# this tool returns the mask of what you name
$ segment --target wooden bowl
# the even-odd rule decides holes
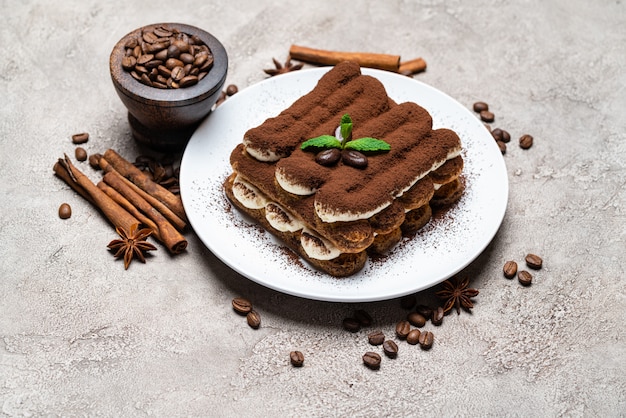
[[[193,26],[177,23],[159,23],[145,26],[137,29],[124,36],[115,46],[110,56],[110,72],[116,92],[128,110],[128,117],[133,136],[138,142],[161,151],[179,151],[183,149],[196,128],[204,118],[208,116],[220,95],[226,79],[228,64],[228,57],[225,49],[218,39],[205,31]],[[132,39],[140,39],[144,32],[153,30],[159,26],[177,30],[190,36],[197,36],[210,50],[213,56],[213,65],[205,76],[197,84],[186,87],[162,89],[144,84],[133,77],[130,72],[122,68],[122,61],[126,54],[126,45]]]

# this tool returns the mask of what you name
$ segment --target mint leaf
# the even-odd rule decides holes
[[[351,141],[345,144],[345,149],[350,149],[363,152],[376,152],[389,151],[391,148],[390,144],[382,140],[377,139],[369,137],[365,137],[355,140]]]
[[[343,143],[345,144],[345,142],[351,140],[351,137],[353,125],[351,117],[347,114],[344,114],[341,119],[340,128],[341,135],[343,139]]]
[[[324,149],[331,148],[337,148],[341,149],[342,145],[338,139],[333,136],[329,135],[322,135],[315,138],[310,139],[306,141],[301,144],[301,149],[305,150],[309,148],[320,148]]]

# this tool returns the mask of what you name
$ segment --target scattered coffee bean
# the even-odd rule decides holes
[[[489,123],[494,121],[495,119],[495,115],[491,112],[487,110],[484,110],[480,112],[480,117],[482,121],[487,122]]]
[[[426,318],[421,314],[417,312],[412,312],[407,315],[407,319],[411,325],[418,327],[422,327],[424,326],[426,322]]]
[[[372,345],[380,345],[384,343],[385,339],[385,337],[382,331],[378,330],[374,331],[369,334],[368,335],[368,342]]]
[[[443,320],[445,314],[443,309],[441,306],[432,311],[431,321],[434,326],[439,326],[442,324]]]
[[[523,270],[518,273],[518,282],[524,286],[530,286],[532,283],[532,275],[528,272],[529,271]]]
[[[261,318],[259,314],[256,311],[252,310],[246,315],[246,319],[248,324],[250,327],[255,329],[259,328],[259,327],[261,323]]]
[[[519,142],[519,146],[523,149],[528,149],[532,147],[534,139],[531,135],[525,134],[520,137]]]
[[[358,320],[354,318],[348,317],[349,318],[344,318],[343,322],[342,320],[342,325],[344,329],[350,332],[355,333],[359,331],[361,326],[359,321]]]
[[[432,308],[426,305],[420,304],[421,305],[417,305],[415,309],[417,313],[419,313],[426,318],[431,318],[433,310]]]
[[[528,254],[525,258],[526,263],[529,268],[536,270],[538,270],[542,268],[542,262],[543,262],[542,258],[534,254]]]
[[[505,154],[507,149],[506,144],[502,141],[496,141],[497,144],[501,153],[504,155]]]
[[[488,111],[489,107],[487,103],[480,101],[473,103],[473,110],[478,113],[479,113],[483,111]]]
[[[226,93],[228,96],[232,96],[238,92],[238,88],[236,85],[232,84],[229,84],[226,89]]]
[[[514,261],[508,261],[504,264],[503,271],[504,277],[508,279],[512,279],[517,273],[517,271],[518,267],[516,262]]]
[[[395,328],[396,334],[400,339],[405,339],[409,333],[411,329],[411,326],[409,322],[405,320],[403,320],[397,323]]]
[[[398,353],[398,347],[396,343],[394,341],[390,340],[385,340],[382,346],[383,350],[383,351],[387,357],[392,358],[396,358]]]
[[[363,363],[369,368],[373,370],[376,370],[380,368],[381,361],[381,357],[378,353],[372,352],[367,352],[363,355],[362,360],[363,358]]]
[[[358,151],[354,150],[349,150],[343,149],[341,153],[343,163],[349,166],[356,168],[362,169],[366,168],[368,164],[368,160],[366,156],[362,153]]]
[[[95,169],[99,171],[100,167],[99,163],[101,158],[102,158],[102,154],[96,153],[95,154],[91,154],[88,159],[90,166]]]
[[[290,354],[290,360],[291,364],[295,367],[301,367],[303,366],[304,358],[303,353],[299,351],[291,351]]]
[[[414,345],[418,344],[421,333],[422,332],[418,329],[414,329],[409,332],[409,333],[406,338],[407,343]]]
[[[70,205],[66,203],[62,203],[59,207],[58,212],[58,216],[62,219],[67,219],[71,217],[72,212],[71,207]]]
[[[502,139],[500,140],[505,143],[511,142],[510,141],[511,138],[509,132],[505,130],[501,130]]]
[[[79,161],[83,161],[87,160],[88,155],[85,149],[81,147],[77,147],[75,150],[75,158]]]
[[[416,304],[417,300],[416,296],[412,294],[413,295],[408,295],[401,298],[400,300],[400,304],[402,308],[402,309],[409,310],[413,308]]]
[[[213,56],[208,46],[197,36],[184,33],[172,28],[161,26],[151,31],[147,30],[142,31],[141,37],[129,40],[125,46],[125,55],[122,59],[121,65],[124,70],[130,73],[132,77],[149,86],[157,88],[183,88],[195,85],[206,75],[213,65]]]
[[[341,158],[341,150],[334,148],[326,150],[321,151],[316,155],[315,162],[323,166],[331,166],[337,163]]]
[[[421,347],[421,348],[426,350],[431,348],[433,344],[434,338],[434,336],[432,332],[428,331],[423,331],[419,336],[419,343]]]
[[[500,128],[496,128],[492,130],[491,133],[493,137],[496,141],[502,141],[502,131]]]
[[[85,132],[84,133],[80,133],[72,135],[71,139],[74,144],[83,144],[87,142],[89,138],[89,134]]]
[[[373,320],[369,313],[363,310],[356,310],[354,314],[354,317],[359,323],[362,327],[368,327],[372,325]]]
[[[231,303],[234,310],[238,313],[242,315],[247,315],[251,310],[252,312],[252,303],[248,300],[244,298],[240,297],[238,297],[233,299]]]

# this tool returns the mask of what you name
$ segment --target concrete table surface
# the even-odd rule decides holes
[[[624,416],[626,412],[626,297],[624,273],[626,226],[626,5],[622,0],[500,1],[252,1],[23,1],[0,1],[0,216],[0,416]],[[400,355],[394,360],[384,358],[380,371],[365,369],[360,356],[372,348],[367,342],[368,328],[352,334],[342,330],[341,320],[362,308],[374,318],[373,326],[392,338],[395,323],[406,315],[397,300],[352,304],[318,302],[282,294],[253,283],[221,263],[191,231],[187,253],[172,258],[161,249],[144,264],[134,262],[126,272],[105,248],[115,233],[101,215],[52,174],[55,159],[75,150],[69,135],[87,130],[92,137],[85,147],[90,154],[112,148],[131,159],[143,152],[131,138],[124,108],[113,89],[108,70],[108,56],[116,40],[137,27],[163,21],[188,23],[210,31],[223,42],[230,56],[228,82],[242,89],[267,78],[262,69],[272,67],[272,57],[284,62],[291,43],[334,50],[381,52],[426,59],[428,70],[414,77],[441,90],[469,107],[478,99],[489,103],[497,117],[492,126],[507,129],[513,138],[504,157],[511,189],[506,216],[493,242],[463,273],[480,292],[472,314],[448,315],[440,327],[427,326],[436,336],[430,352],[400,341]],[[510,259],[520,262],[529,251],[543,256],[544,264],[529,288],[502,277],[502,265]],[[262,316],[262,328],[253,331],[229,306],[234,296],[248,297]],[[289,366],[289,351],[302,350],[306,363],[301,369]],[[73,217],[62,221],[56,214],[62,201],[72,204]],[[529,151],[518,148],[517,139],[528,132],[536,141]]]

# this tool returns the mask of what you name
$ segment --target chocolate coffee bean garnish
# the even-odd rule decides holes
[[[303,365],[304,360],[304,356],[302,352],[298,351],[291,351],[290,354],[290,360],[291,364],[295,367],[302,367]]]
[[[367,352],[363,355],[362,359],[364,364],[369,368],[373,370],[376,370],[380,368],[381,361],[381,357],[378,353],[372,352]]]
[[[390,340],[385,340],[382,346],[384,352],[387,357],[392,358],[396,358],[398,353],[398,347],[396,343],[394,341]]]
[[[248,300],[244,298],[240,297],[238,297],[233,299],[231,303],[234,310],[238,313],[242,315],[247,315],[252,309],[252,303]]]
[[[518,273],[518,282],[524,286],[530,286],[532,283],[532,275],[528,272],[529,271],[523,270]]]
[[[341,156],[343,163],[349,166],[362,169],[366,168],[368,164],[368,160],[366,156],[362,153],[358,151],[347,149],[341,150]]]
[[[323,166],[331,166],[336,164],[341,158],[341,151],[335,147],[331,149],[323,150],[316,155],[315,162]]]
[[[260,316],[256,311],[252,310],[246,315],[246,319],[248,324],[250,327],[255,329],[259,328],[260,324],[261,324],[261,320]]]
[[[518,267],[516,262],[514,261],[508,261],[504,264],[503,269],[504,278],[511,279],[517,274],[517,271]]]
[[[519,142],[519,146],[523,149],[529,149],[533,144],[534,139],[531,135],[525,134],[520,137]]]
[[[534,254],[528,254],[525,259],[527,266],[532,269],[537,270],[541,269],[542,267],[542,258]]]
[[[66,203],[62,203],[59,207],[58,212],[59,217],[62,219],[66,219],[70,218],[72,213],[70,205]]]
[[[213,65],[213,55],[209,48],[198,36],[186,34],[176,29],[160,26],[151,31],[147,30],[143,31],[141,37],[129,40],[125,46],[125,55],[122,59],[121,65],[124,70],[141,83],[152,87],[166,89],[185,88],[196,84],[205,77]]]
[[[385,339],[385,337],[382,331],[378,330],[374,331],[369,334],[368,335],[368,342],[372,345],[380,345],[384,343]]]

